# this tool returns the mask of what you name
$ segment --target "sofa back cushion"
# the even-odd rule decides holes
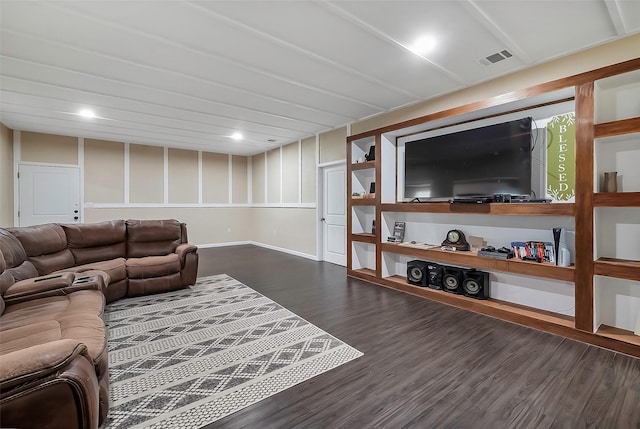
[[[181,224],[176,220],[126,220],[127,232],[127,258],[134,258],[152,256],[160,256],[175,252],[176,247],[181,243]]]
[[[124,220],[115,220],[98,223],[86,224],[75,224],[61,225],[66,235],[68,246],[75,260],[75,265],[81,265],[126,257],[126,228]]]
[[[22,245],[18,239],[5,229],[0,229],[0,252],[1,258],[0,268],[3,268],[0,272],[0,294],[4,294],[8,288],[16,282],[22,280],[38,276],[38,272],[33,264],[27,260],[27,255]]]
[[[26,227],[12,228],[6,229],[20,241],[29,261],[35,266],[39,275],[45,275],[57,270],[68,268],[74,266],[74,261],[73,256],[67,246],[66,236],[61,226],[57,224],[46,224]]]

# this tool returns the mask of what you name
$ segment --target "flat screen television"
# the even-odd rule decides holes
[[[457,197],[487,197],[496,194],[510,194],[514,196],[531,195],[532,125],[532,117],[526,117],[517,120],[426,138],[405,143],[404,200],[437,201],[446,200]]]

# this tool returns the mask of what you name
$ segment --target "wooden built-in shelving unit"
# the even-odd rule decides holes
[[[596,87],[602,79],[623,74],[630,74],[637,80],[640,63],[640,58],[507,94],[347,137],[347,195],[351,195],[354,177],[367,177],[376,182],[376,198],[354,199],[347,197],[347,275],[383,286],[429,299],[557,334],[640,357],[640,337],[629,330],[602,324],[596,328],[594,281],[595,275],[640,282],[640,257],[632,260],[608,257],[595,257],[596,208],[640,208],[640,191],[610,193],[594,192],[596,180],[594,170],[597,138],[606,145],[624,135],[640,133],[640,116],[595,122]],[[528,106],[515,111],[542,105],[535,97],[544,95],[572,88],[574,96],[558,98],[558,102],[574,101],[576,120],[575,168],[576,190],[575,203],[519,203],[451,204],[447,202],[407,203],[396,202],[393,193],[398,181],[382,174],[396,161],[397,153],[392,149],[397,137],[442,128],[442,120],[450,120],[451,124],[459,125],[471,120],[496,115],[495,108],[503,105],[505,113],[514,112],[513,102]],[[538,263],[513,259],[505,260],[482,257],[473,252],[442,250],[438,247],[410,246],[386,242],[381,224],[386,216],[420,220],[421,214],[441,216],[450,214],[535,217],[540,216],[573,218],[575,223],[575,265],[562,267],[549,263]],[[493,299],[481,300],[409,284],[403,275],[398,275],[385,265],[388,258],[394,268],[409,258],[420,259],[502,273],[574,284],[575,318],[519,304]],[[352,231],[353,210],[361,219],[365,213],[376,220],[375,233]],[[375,161],[352,163],[352,159],[360,159],[370,146],[375,144]],[[363,227],[359,219],[358,230]],[[489,114],[483,109],[493,109]],[[369,253],[362,257],[363,250]]]

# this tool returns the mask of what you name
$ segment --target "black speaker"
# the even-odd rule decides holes
[[[489,273],[475,270],[476,269],[464,270],[464,279],[462,283],[462,291],[465,296],[477,299],[487,299],[489,296]]]
[[[414,260],[407,262],[407,282],[414,285],[421,286],[427,286],[428,282],[428,272],[427,267],[428,263],[424,261],[420,260]]]
[[[461,268],[445,266],[443,270],[442,286],[444,291],[451,293],[458,294],[462,294],[462,284],[464,280],[464,269]]]
[[[428,279],[427,283],[429,288],[441,290],[442,289],[443,273],[443,268],[438,264],[431,262],[427,262]]]

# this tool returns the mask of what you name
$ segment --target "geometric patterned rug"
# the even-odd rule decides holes
[[[108,305],[104,311],[108,330],[108,345],[110,388],[110,411],[103,428],[200,428],[250,405],[359,357],[363,354],[245,285],[224,274],[201,278],[192,287],[168,293],[124,299]]]

